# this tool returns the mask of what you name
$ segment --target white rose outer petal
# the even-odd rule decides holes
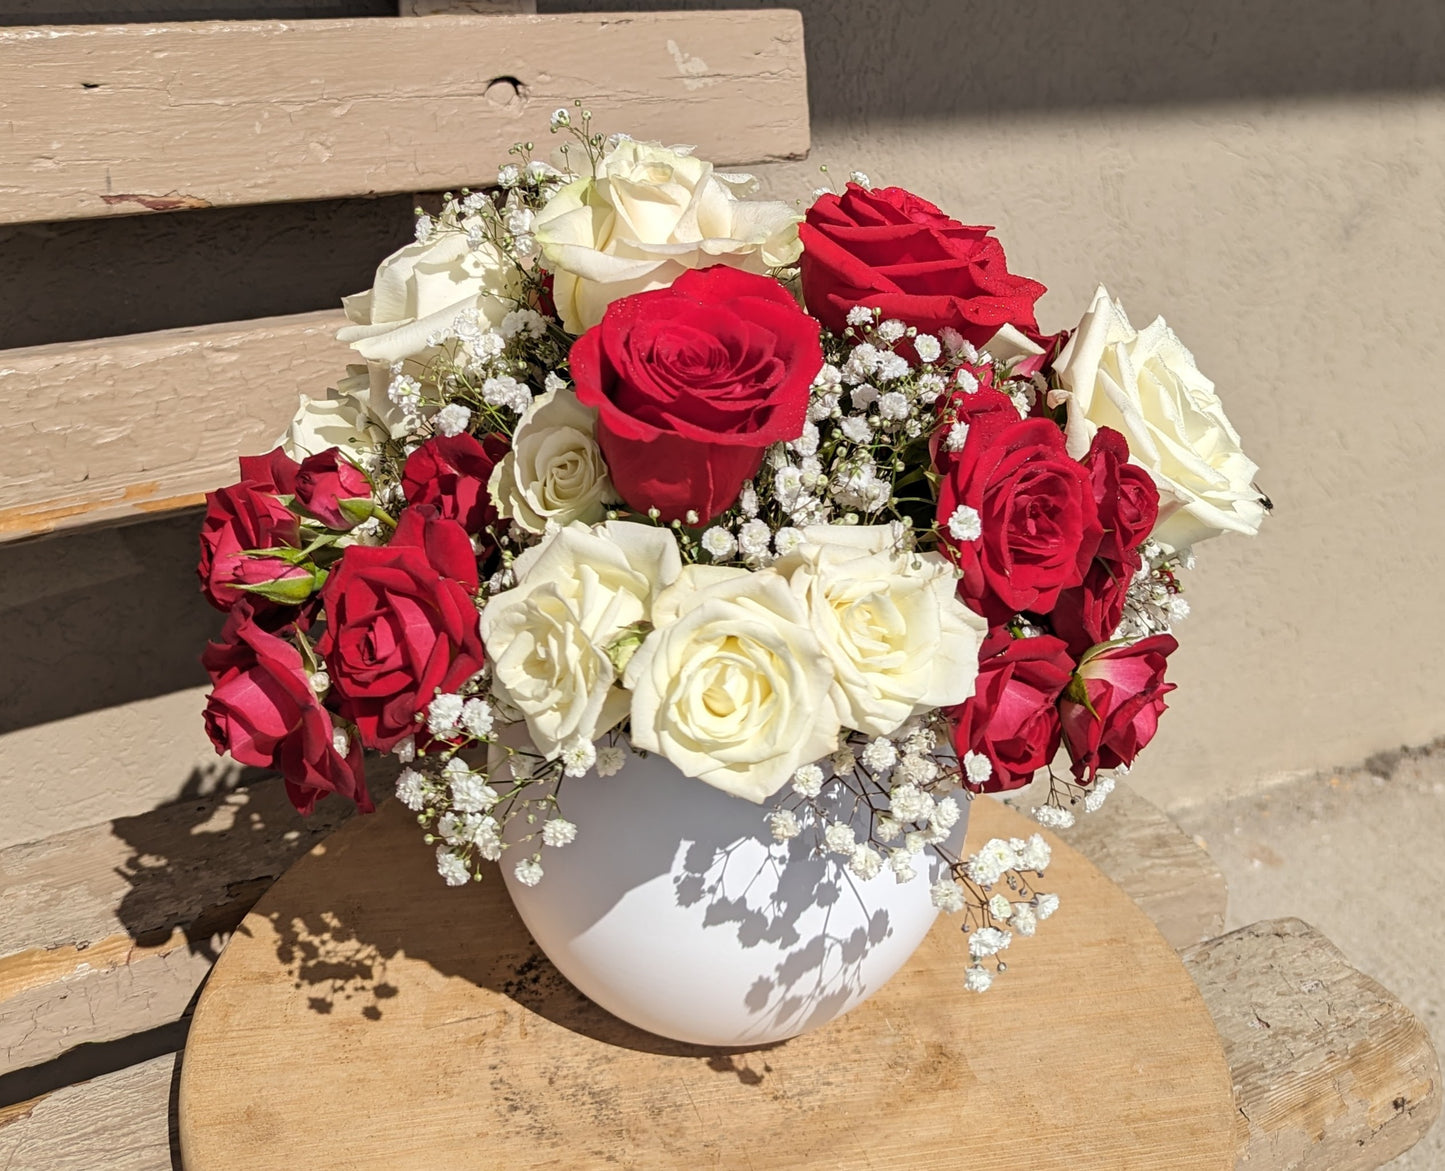
[[[1100,285],[1090,306],[1054,364],[1060,381],[1068,392],[1065,436],[1068,453],[1077,459],[1087,451],[1098,428],[1106,426],[1122,432],[1129,444],[1131,460],[1149,470],[1161,494],[1159,516],[1152,537],[1173,551],[1226,531],[1256,534],[1265,514],[1260,494],[1253,486],[1258,466],[1246,456],[1210,380],[1200,373],[1191,354],[1160,317],[1140,331],[1133,328],[1122,306]]]
[[[793,264],[802,250],[797,235],[798,212],[785,203],[741,199],[756,186],[749,176],[718,174],[705,160],[654,144],[625,139],[595,164],[594,175],[564,185],[538,213],[533,234],[554,277],[553,295],[564,329],[578,335],[599,321],[610,302],[635,293],[670,286],[683,271],[721,263],[755,273]]]

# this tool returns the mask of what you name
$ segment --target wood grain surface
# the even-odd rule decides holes
[[[769,1048],[733,1053],[678,1044],[639,1031],[598,1010],[567,984],[530,942],[498,879],[456,891],[441,885],[410,816],[392,801],[373,817],[354,820],[295,865],[244,920],[215,969],[194,1016],[181,1079],[178,1126],[189,1171],[233,1168],[243,1148],[247,1168],[624,1167],[650,1168],[753,1167],[1052,1169],[1225,1169],[1234,1166],[1234,1109],[1230,1075],[1210,1015],[1179,957],[1139,909],[1083,857],[1056,840],[1046,888],[1060,892],[1064,908],[1033,938],[1014,944],[1007,972],[985,996],[965,994],[961,981],[967,950],[956,923],[944,917],[905,970],[873,999],[824,1030]],[[989,799],[974,804],[969,841],[1030,832],[1030,822]]]
[[[333,336],[345,320],[339,309],[0,352],[0,542],[99,521],[127,519],[202,503],[204,492],[236,481],[238,454],[268,451],[293,417],[300,392],[321,398],[356,356]]]
[[[718,164],[752,163],[803,156],[809,140],[801,16],[790,10],[542,16],[431,15],[426,17],[0,29],[0,224],[192,208],[489,185],[512,143],[532,138],[545,158],[553,145],[547,126],[551,111],[580,97],[595,111],[598,126],[665,141],[699,143]]]
[[[1189,949],[1182,957],[1212,1012],[1234,1079],[1239,1166],[1254,1171],[1373,1171],[1414,1146],[1434,1124],[1442,1105],[1440,1062],[1424,1022],[1375,980],[1360,971],[1317,929],[1297,918],[1260,921]]]

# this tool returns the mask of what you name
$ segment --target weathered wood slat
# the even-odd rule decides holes
[[[1179,949],[1216,937],[1224,930],[1228,894],[1224,876],[1209,855],[1157,807],[1122,782],[1098,812],[1084,815],[1060,835],[1124,889],[1154,921],[1166,939]]]
[[[235,481],[237,455],[268,449],[295,413],[298,392],[318,396],[343,373],[351,351],[333,336],[345,319],[339,311],[327,311],[0,352],[0,542],[92,522],[135,517],[199,503],[205,491]]]
[[[399,0],[398,16],[425,16],[444,13],[471,13],[481,15],[493,15],[536,12],[536,0]]]
[[[793,11],[759,10],[741,20],[727,12],[485,17],[460,15],[287,22],[241,22],[0,29],[0,124],[0,222],[18,222],[485,185],[514,141],[531,138],[546,156],[550,111],[581,97],[604,125],[647,138],[704,143],[712,160],[733,165],[802,156],[809,144],[801,16]]]
[[[1237,1145],[1240,1171],[1372,1171],[1410,1148],[1428,1131],[1441,1109],[1441,1074],[1438,1058],[1423,1023],[1377,982],[1354,969],[1336,947],[1312,926],[1294,918],[1259,922],[1184,951],[1183,958],[1202,993],[1222,1038],[1234,1081],[1237,1109]]]
[[[349,805],[334,799],[322,803],[311,819],[302,819],[289,807],[279,781],[269,780],[226,795],[204,798],[0,851],[0,888],[5,892],[0,920],[0,1074],[48,1061],[79,1044],[113,1040],[175,1021],[185,1012],[230,931],[272,882],[349,814]]]
[[[13,1171],[167,1171],[173,1167],[169,1102],[179,1054],[168,1054],[121,1071],[61,1089],[43,1098],[0,1110],[0,1166]]]

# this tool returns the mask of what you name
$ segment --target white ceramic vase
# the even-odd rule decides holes
[[[761,807],[685,776],[665,758],[629,756],[620,774],[567,779],[560,792],[561,814],[578,826],[577,839],[563,848],[542,847],[543,879],[531,888],[518,882],[508,861],[502,870],[513,901],[532,937],[567,979],[603,1009],[647,1031],[684,1042],[720,1047],[747,1047],[779,1041],[819,1027],[850,1010],[884,985],[908,960],[936,919],[929,888],[944,871],[930,849],[917,859],[915,878],[900,884],[888,867],[866,882],[849,873],[843,856],[824,853],[813,825],[785,845],[773,842],[766,815],[789,798],[788,787]],[[860,839],[867,837],[866,808],[853,825]],[[953,847],[963,840],[965,816],[950,836]]]

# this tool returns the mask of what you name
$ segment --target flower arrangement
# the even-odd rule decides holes
[[[217,751],[280,772],[300,812],[332,792],[371,810],[363,752],[392,753],[402,764],[396,795],[417,816],[446,884],[474,881],[506,853],[520,883],[543,881],[548,853],[574,840],[565,791],[624,769],[630,753],[659,753],[687,776],[758,804],[776,841],[811,834],[858,876],[912,880],[925,850],[947,862],[932,902],[963,916],[973,958],[965,986],[987,989],[1013,935],[1031,935],[1059,902],[1033,885],[1050,860],[1043,837],[991,841],[970,858],[948,853],[963,800],[1041,781],[1037,820],[1058,827],[1095,808],[1156,732],[1193,543],[1224,531],[1255,533],[1268,507],[1212,385],[1161,318],[1140,331],[1101,287],[1075,331],[1043,334],[1034,316],[1043,285],[1012,273],[992,229],[962,225],[919,196],[854,175],[843,191],[818,190],[805,212],[757,197],[750,176],[720,173],[688,150],[594,133],[588,113],[559,109],[551,126],[567,143],[548,164],[519,144],[491,190],[448,196],[439,215],[418,214],[415,240],[382,262],[373,289],[345,300],[347,340],[364,360],[321,399],[305,399],[277,449],[240,460],[240,482],[208,495],[199,572],[206,597],[229,616],[203,661],[215,685],[204,716]],[[820,799],[841,789],[872,811],[866,841]]]

